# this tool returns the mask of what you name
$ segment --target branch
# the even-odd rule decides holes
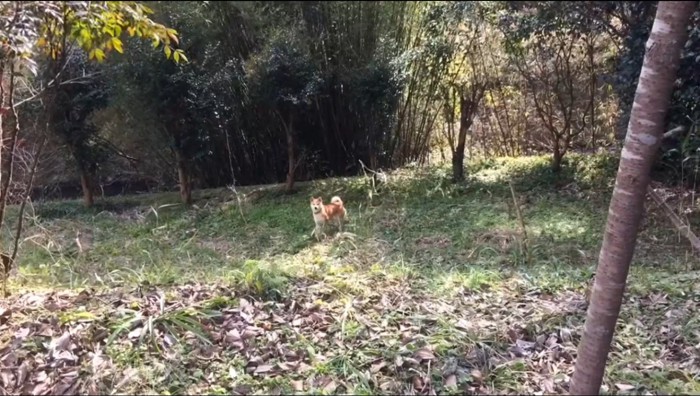
[[[138,162],[138,159],[130,156],[117,147],[115,144],[101,136],[95,134],[95,138],[101,142],[119,156],[124,158],[130,161],[131,162]]]
[[[674,211],[659,195],[650,185],[648,188],[648,194],[661,208],[681,234],[688,239],[694,249],[700,254],[700,240],[693,232]]]
[[[103,72],[96,72],[86,75],[62,81],[57,84],[56,83],[61,75],[66,70],[68,62],[64,62],[62,67],[52,80],[48,82],[46,86],[40,88],[38,92],[36,92],[31,96],[16,103],[14,107],[18,107],[23,104],[31,101],[42,95],[45,91],[54,86],[60,86],[72,84],[86,84],[92,81],[94,78],[103,74]]]

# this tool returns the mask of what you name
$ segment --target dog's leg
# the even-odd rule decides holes
[[[314,226],[314,228],[312,232],[312,236],[316,238],[317,241],[320,241],[320,232],[319,234],[320,229],[319,224],[315,223]]]

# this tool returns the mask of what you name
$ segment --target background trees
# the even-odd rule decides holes
[[[159,55],[138,37],[141,28],[106,28],[108,38],[93,42],[79,38],[95,27],[75,29],[76,45],[87,47],[86,58],[101,59],[105,51],[125,51],[123,56],[88,66],[100,80],[89,81],[103,102],[83,109],[82,135],[49,143],[50,148],[63,150],[65,157],[55,163],[52,172],[39,172],[37,183],[44,187],[64,183],[84,184],[85,203],[91,202],[87,191],[113,183],[148,184],[150,189],[179,188],[184,202],[191,202],[192,188],[285,181],[289,189],[297,179],[352,174],[359,170],[359,160],[374,169],[427,162],[434,149],[449,149],[456,181],[461,180],[464,157],[551,153],[553,171],[562,168],[567,151],[593,150],[619,144],[621,123],[631,103],[629,89],[641,69],[640,49],[651,25],[655,4],[620,2],[507,3],[473,2],[370,2],[240,3],[154,2],[155,19],[178,30],[181,40]],[[695,34],[692,30],[669,119],[669,128],[683,124],[685,132],[659,159],[657,171],[688,182],[693,169],[695,75],[684,70],[693,70]],[[65,71],[60,78],[76,79],[71,73],[84,73],[85,60],[51,59],[39,68]],[[137,16],[148,12],[132,5]],[[172,58],[190,61],[173,64]],[[50,83],[50,71],[42,83]]]

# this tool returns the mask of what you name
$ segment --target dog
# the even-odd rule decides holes
[[[330,221],[334,220],[338,226],[339,231],[342,232],[342,225],[347,213],[343,203],[340,197],[334,196],[331,200],[331,204],[323,204],[322,197],[311,197],[310,204],[315,225],[313,233],[318,241],[320,241],[320,232],[323,233],[326,224]]]

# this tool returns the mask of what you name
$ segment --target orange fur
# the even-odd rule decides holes
[[[319,231],[323,231],[323,229],[328,222],[334,220],[338,226],[340,231],[342,231],[342,223],[344,220],[347,212],[342,201],[339,196],[334,196],[331,200],[331,204],[323,204],[323,201],[321,197],[311,197],[310,204],[315,224],[314,233],[319,240]]]

